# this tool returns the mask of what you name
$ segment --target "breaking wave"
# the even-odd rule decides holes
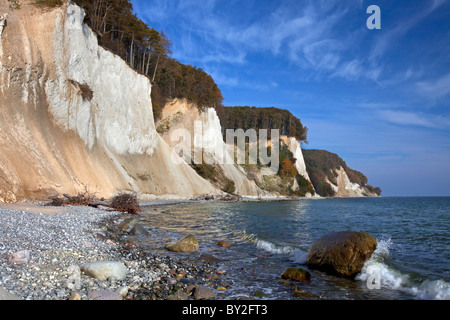
[[[412,279],[410,275],[391,266],[387,262],[393,243],[391,239],[383,239],[378,242],[377,248],[370,259],[366,262],[361,273],[357,275],[356,280],[366,282],[368,287],[372,289],[382,289],[397,290],[414,296],[418,299],[431,300],[450,300],[450,284],[443,280],[425,280],[420,283]],[[249,242],[257,248],[271,254],[276,254],[288,256],[294,263],[302,264],[306,264],[307,256],[307,252],[293,246],[280,245],[267,240],[260,239],[256,235],[243,232],[242,236],[243,240]]]
[[[307,256],[307,252],[295,247],[291,246],[287,246],[276,244],[270,241],[266,240],[259,239],[256,235],[243,232],[242,235],[243,240],[251,243],[257,248],[272,254],[276,254],[285,255],[289,257],[294,263],[302,264],[306,264]]]
[[[357,276],[355,280],[364,281],[370,289],[387,289],[396,290],[416,296],[417,299],[434,300],[450,300],[450,284],[443,280],[425,280],[419,283],[413,280],[409,274],[402,272],[391,266],[386,262],[393,244],[391,239],[378,241],[377,248],[370,259],[366,262],[361,273]]]

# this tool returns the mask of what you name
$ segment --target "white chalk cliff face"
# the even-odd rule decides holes
[[[334,171],[337,175],[337,185],[329,181],[327,177],[326,182],[330,184],[336,194],[337,197],[378,197],[378,195],[370,191],[366,188],[356,183],[352,183],[349,178],[344,168],[340,167],[339,169],[335,169]]]
[[[66,16],[57,15],[55,23],[54,51],[56,78],[45,81],[45,90],[50,109],[55,121],[60,127],[76,131],[90,149],[97,142],[114,152],[121,155],[128,154],[152,155],[158,145],[157,134],[155,130],[150,96],[151,92],[151,86],[147,78],[138,74],[126,65],[122,59],[108,51],[99,47],[95,34],[83,23],[84,13],[78,6],[69,5]],[[78,89],[76,84],[87,84],[94,93],[91,101],[72,93]]]
[[[293,137],[289,137],[286,143],[289,149],[293,154],[293,155],[296,160],[295,166],[299,174],[303,176],[306,180],[310,181],[310,179],[306,169],[306,165],[304,160],[303,153],[301,148],[301,144],[297,139]]]
[[[205,163],[217,165],[221,168],[225,176],[230,179],[235,183],[235,193],[244,197],[274,196],[269,193],[259,188],[254,181],[248,179],[242,167],[234,163],[233,152],[225,143],[223,138],[220,121],[216,111],[212,108],[208,108],[201,112],[198,110],[197,106],[184,100],[180,100],[176,99],[164,107],[159,125],[166,128],[162,134],[162,136],[167,143],[176,149],[187,136],[190,141],[185,141],[188,149],[194,150],[195,146],[201,146],[203,149],[203,154],[206,158]],[[182,139],[180,133],[186,131],[187,135]],[[195,163],[195,158],[191,157],[188,162]]]
[[[87,189],[107,198],[123,190],[137,191],[143,199],[155,196],[178,197],[190,197],[203,194],[217,194],[222,193],[201,177],[185,163],[177,164],[172,160],[170,148],[156,131],[154,121],[150,96],[151,84],[147,78],[136,73],[120,58],[98,46],[96,35],[83,23],[84,11],[73,4],[59,8],[42,10],[32,5],[32,0],[22,0],[20,10],[10,10],[7,0],[0,0],[0,149],[0,201],[9,202],[22,199],[39,198],[56,193],[71,193]]]
[[[208,108],[203,111],[199,111],[197,106],[184,100],[175,99],[163,108],[161,119],[158,123],[162,136],[169,145],[176,150],[178,145],[186,146],[187,150],[194,150],[196,146],[201,143],[204,152],[203,155],[207,158],[206,163],[210,160],[210,164],[218,165],[222,170],[224,175],[235,183],[235,193],[245,197],[283,197],[282,195],[269,192],[260,188],[253,179],[257,178],[261,184],[263,180],[263,174],[269,176],[273,175],[269,168],[261,168],[259,173],[252,172],[255,176],[251,180],[243,167],[235,163],[233,155],[235,151],[232,146],[227,145],[224,141],[222,130],[219,118],[216,112],[213,108]],[[299,173],[307,180],[311,182],[307,172],[300,141],[295,138],[284,136],[280,136],[281,140],[286,144],[296,159],[295,167]],[[181,138],[181,133],[186,131],[189,140],[186,145],[185,137]],[[195,158],[191,155],[186,161],[190,163],[195,163]],[[297,181],[294,179],[293,191],[298,188]],[[313,197],[310,193],[306,193],[306,197]]]
[[[300,141],[293,137],[282,136],[282,139],[286,145],[287,145],[289,150],[293,155],[296,160],[295,167],[300,175],[304,177],[307,181],[311,182],[309,175],[306,168],[306,165],[303,154]],[[306,197],[312,197],[311,193],[307,193]],[[318,197],[317,193],[314,197]]]

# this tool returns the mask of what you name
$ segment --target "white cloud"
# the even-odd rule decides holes
[[[337,76],[345,78],[349,80],[356,80],[360,78],[365,71],[360,60],[355,60],[347,62],[340,67],[332,76],[333,77]]]
[[[398,72],[394,75],[389,78],[379,81],[380,85],[384,87],[393,86],[404,83],[410,83],[416,79],[419,79],[424,73],[424,68],[422,67],[410,67],[406,70],[403,70]]]
[[[328,38],[334,28],[341,20],[346,12],[346,7],[341,5],[336,1],[308,1],[300,4],[295,2],[280,2],[275,11],[270,13],[266,12],[258,19],[254,21],[239,21],[233,16],[219,14],[216,6],[217,2],[212,0],[207,1],[191,0],[176,2],[158,1],[150,3],[144,9],[142,4],[137,9],[151,21],[169,20],[181,27],[178,35],[179,39],[172,39],[175,44],[174,56],[189,55],[188,60],[211,62],[223,62],[235,64],[243,63],[247,54],[251,53],[268,51],[275,55],[283,55],[298,63],[306,63],[309,68],[327,70],[335,68],[341,61],[340,53],[346,47],[338,39]],[[258,6],[253,9],[258,11]]]
[[[403,111],[398,111],[386,110],[379,112],[380,116],[386,121],[390,123],[395,124],[409,126],[417,126],[429,128],[440,129],[450,129],[450,119],[446,117],[439,115],[432,115],[428,114],[418,113]]]
[[[450,73],[439,78],[432,81],[423,81],[416,83],[416,87],[420,94],[428,98],[433,100],[442,98],[448,96],[450,93]]]
[[[180,1],[157,0],[138,6],[138,10],[147,17],[149,22],[171,21],[172,26],[176,26],[169,36],[174,44],[174,57],[180,60],[203,64],[218,64],[243,65],[250,62],[254,54],[271,54],[286,60],[302,70],[307,70],[309,74],[303,73],[303,77],[318,79],[325,77],[340,78],[350,81],[371,80],[383,85],[393,84],[401,79],[400,75],[395,79],[382,81],[386,69],[381,58],[385,52],[415,26],[443,4],[444,0],[432,0],[423,11],[405,20],[401,20],[396,27],[389,29],[385,28],[376,39],[372,47],[367,48],[370,53],[367,57],[359,46],[363,40],[365,24],[351,32],[337,32],[341,25],[347,26],[354,20],[352,15],[361,11],[364,19],[365,10],[363,2],[352,3],[326,0],[284,1],[269,3],[273,11],[265,10],[267,6],[259,6],[259,2],[255,1],[244,5],[238,1],[228,1],[226,10],[223,3],[216,0],[186,0]],[[412,75],[404,74],[406,80]],[[239,13],[241,6],[246,8]]]

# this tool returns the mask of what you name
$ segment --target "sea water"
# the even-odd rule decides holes
[[[217,267],[227,271],[225,276],[234,283],[222,296],[226,299],[242,297],[253,297],[256,290],[263,299],[400,299],[404,300],[419,299],[450,299],[450,197],[382,197],[378,198],[355,198],[303,199],[294,201],[211,203],[166,206],[161,208],[146,207],[142,216],[154,235],[160,233],[175,239],[188,234],[195,234],[200,244],[200,252],[176,255],[194,258],[204,252],[218,258]],[[362,271],[354,280],[344,279],[309,269],[306,264],[308,248],[318,239],[331,232],[347,230],[368,232],[377,239],[378,245],[370,260],[366,262]],[[286,283],[280,276],[287,267],[299,267],[309,270],[312,275],[311,283]],[[232,246],[228,248],[216,246],[220,239],[229,242]],[[305,293],[302,298],[291,297],[294,290]],[[152,250],[167,254],[161,246],[154,246]]]

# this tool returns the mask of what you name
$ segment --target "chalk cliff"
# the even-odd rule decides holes
[[[188,197],[204,194],[218,194],[223,193],[200,176],[185,163],[175,163],[171,156],[171,149],[155,130],[150,94],[152,89],[148,78],[137,74],[121,59],[98,45],[96,36],[83,22],[85,12],[75,5],[66,5],[52,9],[38,9],[29,1],[21,1],[21,9],[12,10],[6,0],[0,1],[0,202],[10,202],[25,199],[39,199],[57,193],[73,193],[87,189],[98,196],[109,197],[118,191],[129,190],[138,192],[143,199],[147,196]]]
[[[228,148],[225,143],[223,138],[221,124],[216,112],[212,107],[201,111],[195,105],[184,100],[175,99],[165,107],[162,113],[161,120],[157,123],[159,131],[166,142],[174,149],[180,142],[180,133],[185,132],[190,139],[189,146],[193,148],[199,144],[199,139],[202,139],[203,153],[208,157],[209,155],[212,164],[219,170],[219,174],[231,180],[234,184],[234,193],[243,196],[257,197],[258,196],[271,196],[271,194],[259,188],[254,181],[248,179],[243,168],[234,162],[233,151]],[[189,163],[195,163],[194,157],[191,157]]]
[[[298,120],[297,137],[281,136],[281,142],[288,150],[283,157],[294,160],[295,176],[275,174],[263,165],[238,165],[235,160],[235,149],[224,142],[221,120],[213,108],[200,108],[184,99],[174,99],[162,109],[160,119],[155,123],[151,98],[152,86],[148,78],[135,72],[124,60],[98,45],[97,35],[84,23],[85,12],[77,6],[67,3],[55,8],[37,8],[31,0],[22,0],[20,9],[11,8],[8,0],[0,0],[0,202],[13,202],[25,199],[44,199],[57,194],[73,194],[86,190],[100,197],[109,198],[120,191],[135,191],[143,199],[162,198],[190,198],[206,194],[223,196],[224,192],[249,197],[317,196],[323,192],[325,196],[376,196],[375,190],[365,187],[366,181],[356,182],[354,170],[332,165],[329,171],[318,176],[313,166],[309,165],[300,143],[304,137],[299,134],[305,131]],[[200,159],[188,159],[196,155],[178,150],[181,135],[189,136],[186,142],[193,148],[201,143],[204,153],[200,153]],[[195,160],[205,161],[212,160],[212,165],[195,165]],[[273,108],[269,112],[282,112]]]
[[[340,167],[339,169],[334,169],[333,171],[336,176],[336,183],[331,182],[327,178],[326,180],[335,192],[335,196],[340,197],[360,197],[369,196],[374,197],[378,196],[378,195],[357,183],[351,182],[344,168]]]
[[[319,150],[305,149],[303,153],[307,171],[317,193],[322,196],[329,197],[376,197],[381,195],[381,189],[373,187],[367,184],[368,180],[364,174],[348,167],[346,163],[336,154],[323,150]]]
[[[225,143],[219,118],[215,110],[211,107],[201,111],[196,105],[185,100],[176,99],[166,105],[161,114],[161,118],[157,123],[158,130],[163,138],[171,147],[176,148],[180,145],[184,138],[180,134],[184,132],[189,138],[187,149],[191,150],[202,140],[204,155],[209,155],[218,172],[213,176],[209,176],[210,180],[220,180],[220,174],[234,183],[233,193],[246,197],[278,197],[287,196],[286,192],[289,188],[296,192],[298,188],[297,180],[291,179],[282,181],[280,177],[270,172],[269,168],[237,164],[235,160],[235,151],[233,147]],[[295,167],[300,175],[310,182],[303,156],[300,142],[295,137],[281,136],[281,142],[285,144],[296,160]],[[186,161],[190,163],[196,163],[193,155],[189,154]],[[273,185],[279,185],[284,183],[286,188],[273,188]],[[308,193],[304,196],[312,197],[312,193]]]

